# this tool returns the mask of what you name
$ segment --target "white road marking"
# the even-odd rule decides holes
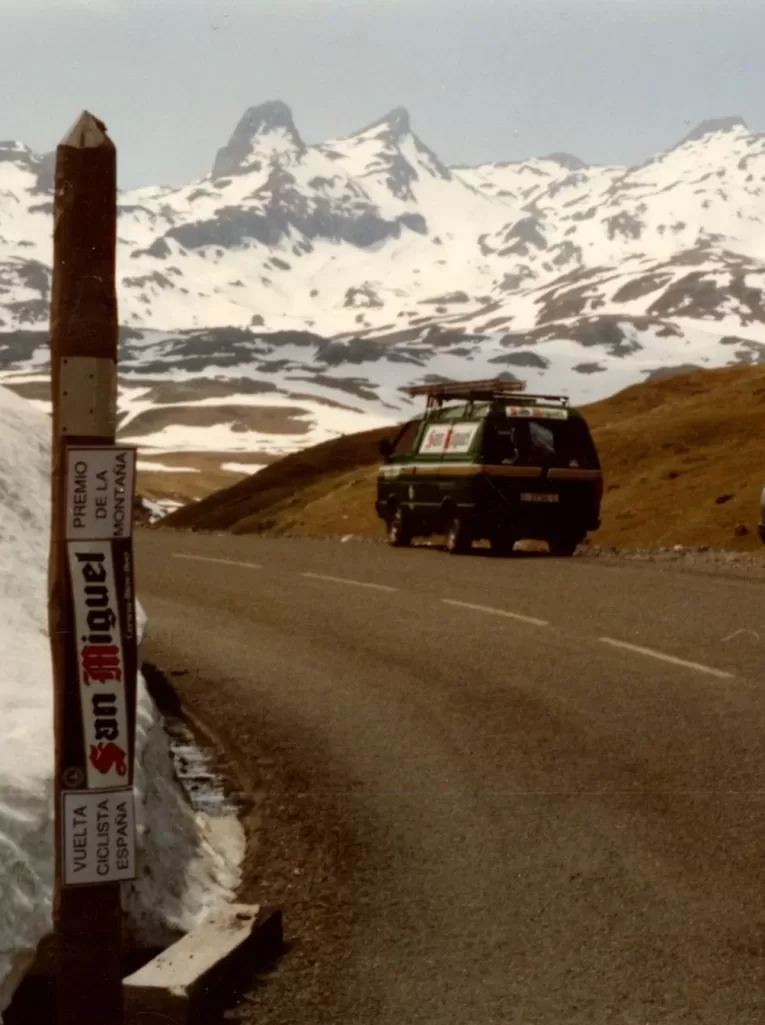
[[[681,659],[677,657],[660,652],[653,649],[606,637],[600,637],[600,641],[606,644],[657,659],[673,665],[689,669],[721,679],[732,679],[734,674],[705,665]]]
[[[748,629],[740,629],[722,639],[722,643],[725,643],[739,636],[746,634],[753,636],[756,640],[760,641],[760,635],[755,631]]]
[[[174,553],[175,558],[191,560],[225,565],[242,567],[252,569],[262,569],[261,565],[249,562],[210,557],[181,553]]]
[[[361,587],[388,592],[395,592],[399,589],[391,586],[328,575],[309,572],[303,572],[299,575],[306,578]]]
[[[540,626],[549,626],[549,621],[516,613],[510,611],[452,599],[441,598],[443,603],[454,606],[504,617],[530,624]]]

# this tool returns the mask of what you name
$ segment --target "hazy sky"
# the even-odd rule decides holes
[[[594,162],[636,163],[679,140],[698,120],[739,113],[756,129],[765,129],[765,0],[0,0],[0,139],[18,138],[38,150],[51,149],[84,107],[104,118],[119,149],[121,186],[183,182],[206,173],[246,107],[271,98],[289,102],[303,137],[310,142],[350,133],[398,105],[409,107],[417,133],[448,163],[477,163],[566,150]]]

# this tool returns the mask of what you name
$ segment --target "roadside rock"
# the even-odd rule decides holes
[[[675,568],[711,573],[717,572],[765,579],[765,548],[761,552],[738,552],[711,548],[707,545],[693,546],[656,547],[648,549],[620,549],[613,546],[586,545],[579,548],[575,558],[593,558],[611,562],[621,562],[652,563],[658,566],[671,564]],[[735,537],[744,537],[752,531],[744,524],[738,524],[734,530]]]

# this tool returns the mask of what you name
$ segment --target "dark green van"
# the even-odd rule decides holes
[[[603,482],[600,460],[584,417],[561,396],[525,394],[523,382],[492,381],[452,382],[407,388],[409,395],[427,397],[425,414],[404,424],[393,442],[382,442],[383,464],[378,474],[376,510],[387,526],[389,544],[407,546],[414,537],[446,535],[448,552],[467,552],[475,541],[488,540],[496,554],[509,554],[517,541],[528,538],[547,542],[553,555],[571,556],[589,532],[599,529]]]

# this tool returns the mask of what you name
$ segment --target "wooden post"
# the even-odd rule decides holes
[[[57,990],[60,1025],[119,1025],[123,1022],[121,881],[135,878],[134,817],[132,801],[136,665],[131,526],[135,451],[115,448],[118,340],[116,285],[116,151],[103,123],[85,111],[57,148],[51,324],[51,357],[53,420],[51,541],[49,567],[49,627],[54,683],[56,849],[54,918],[58,971]]]

